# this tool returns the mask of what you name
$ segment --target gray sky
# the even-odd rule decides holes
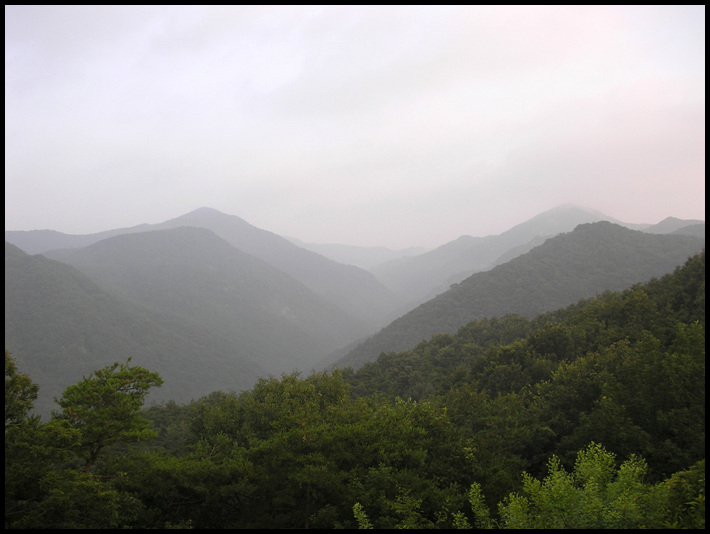
[[[409,7],[5,6],[5,225],[8,230],[52,229],[69,233],[85,233],[166,220],[205,205],[241,217],[258,227],[311,242],[399,247],[438,246],[461,235],[494,235],[563,202],[589,207],[627,222],[655,223],[668,216],[705,219],[705,7]]]

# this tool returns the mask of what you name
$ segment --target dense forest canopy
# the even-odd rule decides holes
[[[480,319],[463,326],[454,334],[438,334],[409,351],[386,353],[362,367],[260,379],[250,391],[216,392],[190,404],[165,403],[140,410],[143,398],[132,394],[158,386],[163,379],[128,362],[101,369],[66,390],[52,419],[45,423],[28,414],[37,389],[6,351],[5,526],[13,528],[705,528],[705,255],[704,250],[668,275],[623,291],[607,293],[531,319],[516,315]],[[118,409],[123,426],[117,429],[105,410]]]

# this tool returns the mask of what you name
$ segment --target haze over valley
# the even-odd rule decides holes
[[[5,5],[5,529],[419,529],[522,528],[705,529],[705,5]]]
[[[515,313],[528,317],[565,306],[609,290],[623,289],[669,272],[704,248],[704,221],[669,218],[638,230],[610,222],[599,212],[567,205],[547,211],[496,236],[465,236],[432,250],[412,254],[411,250],[368,269],[341,263],[231,215],[206,207],[158,224],[145,224],[92,235],[71,235],[53,231],[6,232],[5,346],[41,385],[38,409],[46,415],[53,396],[85,374],[108,363],[128,357],[166,377],[166,385],[155,392],[153,400],[189,401],[218,390],[248,390],[258,378],[299,370],[307,373],[334,365],[358,367],[385,352],[407,350],[438,333],[453,333],[472,320]],[[349,248],[335,247],[336,256]]]
[[[6,243],[13,244],[6,257],[6,345],[22,365],[40,369],[43,403],[64,384],[121,354],[150,362],[203,360],[184,367],[184,377],[153,395],[185,400],[215,389],[241,389],[261,375],[325,367],[355,351],[360,362],[415,344],[444,328],[448,333],[475,317],[512,312],[530,314],[657,276],[682,263],[704,239],[705,187],[704,6],[5,6],[5,219]],[[560,251],[550,239],[605,220],[634,233],[611,238],[593,226],[596,255],[582,261]],[[615,256],[614,239],[626,240],[630,251],[653,231],[662,235],[664,246],[645,244],[631,257]],[[595,279],[576,282],[532,254],[543,246],[561,269]],[[378,343],[412,318],[419,317],[395,342]],[[216,373],[224,361],[234,361],[239,371]],[[551,275],[567,281],[564,288],[548,282]],[[188,374],[200,384],[184,387]],[[496,288],[483,298],[480,286]]]

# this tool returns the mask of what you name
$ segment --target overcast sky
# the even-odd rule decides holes
[[[666,217],[705,219],[705,7],[409,7],[5,6],[5,224],[7,230],[52,229],[68,233],[87,233],[171,219],[205,205],[238,216],[259,227],[309,242],[401,247],[439,245],[461,236],[497,234],[559,204],[570,203],[592,208],[628,223],[655,223]]]

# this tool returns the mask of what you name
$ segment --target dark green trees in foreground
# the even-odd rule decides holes
[[[16,363],[11,357],[7,350],[5,350],[5,429],[21,423],[27,418],[38,393],[38,386],[31,381],[30,377],[17,371]]]
[[[77,429],[80,438],[79,453],[85,463],[84,471],[88,473],[101,452],[106,447],[117,442],[146,441],[157,436],[150,430],[150,421],[140,416],[139,412],[144,403],[145,396],[152,387],[161,385],[163,381],[158,374],[139,367],[129,367],[130,358],[126,364],[117,363],[95,372],[93,376],[85,378],[75,385],[69,386],[64,392],[62,398],[56,401],[61,408],[60,412],[53,412],[53,419],[68,421],[73,429]]]
[[[28,415],[35,388],[6,355],[6,527],[73,528],[704,528],[705,423],[704,252],[668,276],[620,293],[608,293],[530,321],[517,316],[487,319],[464,326],[457,335],[438,335],[409,352],[387,354],[356,372],[349,369],[260,380],[250,391],[237,394],[216,392],[184,407],[171,403],[139,411],[144,393],[161,382],[157,374],[117,363],[67,389],[52,420],[44,424]],[[156,440],[130,444],[150,434],[143,417],[151,421]]]
[[[615,456],[599,444],[592,443],[584,450],[579,452],[572,472],[566,471],[557,457],[553,456],[548,463],[548,475],[541,481],[524,472],[522,476],[523,487],[521,493],[512,493],[498,505],[501,527],[506,528],[562,529],[597,529],[602,528],[625,529],[704,526],[704,492],[698,492],[704,478],[704,462],[700,462],[684,474],[654,485],[645,481],[647,466],[642,458],[632,456],[617,467]],[[477,527],[490,528],[493,523],[483,501],[479,485],[473,484],[469,495]],[[680,477],[693,478],[684,487]],[[677,502],[679,497],[687,502]],[[683,523],[677,520],[683,515]]]
[[[57,401],[62,410],[53,414],[52,421],[43,425],[37,417],[28,417],[31,401],[36,398],[37,388],[26,375],[19,373],[9,353],[5,350],[5,527],[49,528],[113,528],[124,525],[135,502],[131,496],[119,493],[90,471],[103,449],[110,445],[154,438],[156,434],[149,429],[150,422],[139,415],[145,395],[151,387],[160,385],[163,381],[157,374],[142,368],[117,363],[98,371],[66,389],[62,398]]]

